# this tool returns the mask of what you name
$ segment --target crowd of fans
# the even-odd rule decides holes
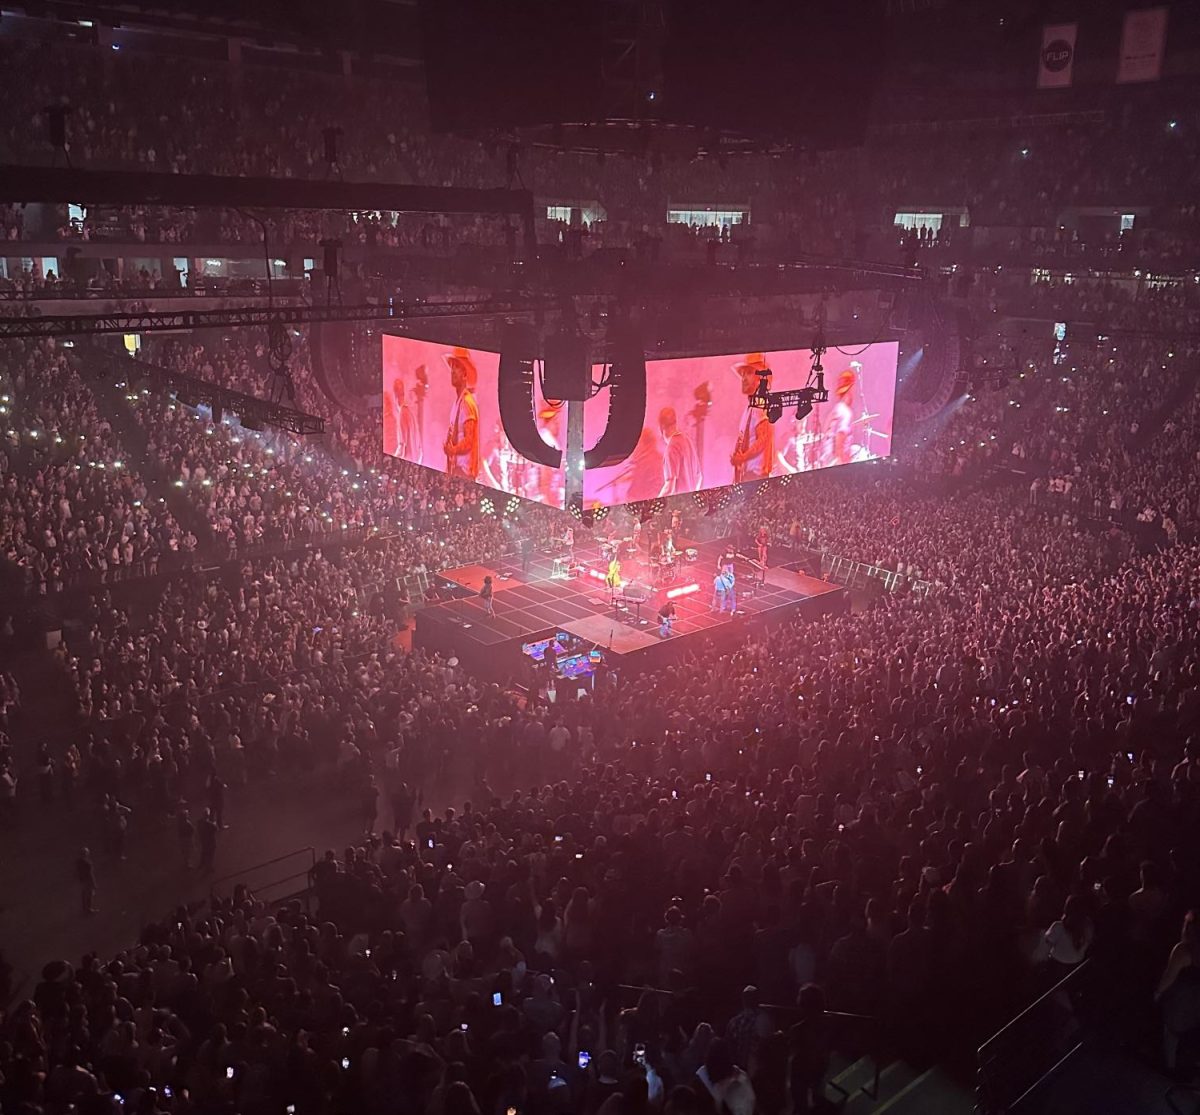
[[[5,560],[22,571],[27,582],[45,588],[60,585],[77,573],[142,566],[153,571],[161,560],[181,557],[195,547],[196,539],[176,521],[162,499],[151,496],[145,480],[66,351],[48,342],[11,343],[0,352],[0,415],[4,437],[0,460],[3,489],[0,498],[0,549]]]
[[[182,816],[182,799],[213,802],[213,782],[268,776],[281,766],[338,765],[348,792],[362,793],[365,841],[323,860],[313,876],[318,910],[268,910],[248,896],[148,928],[138,949],[108,963],[56,969],[8,1029],[35,1022],[44,1047],[12,1045],[5,1078],[35,1089],[25,1099],[50,1101],[51,1080],[21,1076],[72,1064],[74,1088],[160,1096],[170,1087],[200,1102],[215,1087],[241,1103],[329,1105],[372,1093],[399,1072],[418,1111],[454,1083],[468,1107],[596,1105],[613,1092],[696,1108],[726,1087],[774,1110],[821,1078],[830,1039],[821,1006],[899,1021],[937,1047],[1004,1019],[1041,966],[1061,975],[1093,954],[1124,964],[1123,986],[1145,1009],[1183,902],[1197,887],[1194,858],[1200,679],[1195,636],[1200,564],[1193,549],[1133,556],[1125,539],[1090,535],[1005,498],[952,502],[937,509],[938,533],[919,504],[888,527],[893,490],[859,492],[885,545],[956,554],[944,591],[924,601],[895,596],[863,612],[799,623],[739,643],[700,649],[679,667],[612,681],[592,698],[558,707],[475,681],[445,661],[389,648],[396,617],[362,602],[358,587],[389,563],[385,553],[246,565],[232,582],[174,586],[141,622],[103,612],[70,662],[89,736],[67,764],[90,791]],[[476,791],[463,811],[420,815],[414,789],[452,762],[469,769]],[[82,1027],[52,1043],[59,999],[87,1004]],[[290,1066],[300,1054],[322,1085],[300,1088]],[[107,986],[114,1001],[93,1020],[91,998]],[[495,779],[535,790],[494,793]],[[142,1055],[171,1035],[167,1057]],[[189,994],[156,979],[164,966]],[[630,997],[621,985],[664,989]],[[830,506],[845,486],[828,481]]]
[[[1039,321],[1006,326],[1007,333],[977,338],[974,349],[976,362],[963,382],[963,391],[940,418],[908,436],[907,453],[921,470],[932,476],[963,477],[985,471],[1017,473],[1028,488],[1030,502],[1088,519],[1147,529],[1149,537],[1195,538],[1197,514],[1194,443],[1177,435],[1194,427],[1194,366],[1199,350],[1190,334],[1154,326],[1152,309],[1148,317],[1111,333],[1093,321],[1064,321],[1053,335],[1050,324]],[[1093,296],[1102,316],[1121,304]]]

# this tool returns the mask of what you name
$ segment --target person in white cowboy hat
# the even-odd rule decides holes
[[[480,467],[480,439],[479,412],[474,393],[478,380],[478,374],[471,353],[466,348],[456,347],[453,351],[442,356],[450,372],[451,384],[456,393],[456,401],[451,416],[444,445],[447,474],[476,480]]]
[[[775,458],[774,439],[774,427],[768,419],[765,410],[751,405],[750,400],[762,383],[767,391],[771,389],[772,375],[763,353],[750,353],[744,359],[733,364],[732,368],[741,380],[741,389],[746,405],[741,419],[734,450],[730,459],[733,466],[733,482],[738,483],[749,480],[764,479],[770,476]]]

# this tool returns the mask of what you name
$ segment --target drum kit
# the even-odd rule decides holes
[[[865,413],[853,422],[854,426],[863,428],[855,431],[851,449],[851,453],[853,461],[869,460],[876,454],[871,443],[872,438],[890,439],[890,434],[883,431],[876,430],[871,423],[880,414]]]
[[[600,541],[600,547],[601,555],[606,562],[615,559],[625,560],[635,558],[639,550],[637,544],[632,536],[622,538],[612,537]]]
[[[789,460],[785,451],[777,455],[780,466],[785,473],[807,472],[834,464],[834,440],[829,431],[807,426],[798,429],[792,444],[795,460]],[[878,413],[865,412],[852,420],[849,435],[849,458],[853,461],[867,460],[877,455],[871,439],[889,440],[891,434],[873,427],[873,419],[880,417]]]
[[[676,579],[678,571],[678,562],[675,554],[661,556],[655,564],[654,571],[655,583],[659,586],[669,585]]]

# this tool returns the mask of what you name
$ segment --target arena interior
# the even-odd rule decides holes
[[[338,6],[16,0],[0,19],[0,777],[0,1109],[7,1115],[1159,1115],[1200,1111],[1200,6],[1181,0],[755,0],[737,10],[708,0],[346,0]]]

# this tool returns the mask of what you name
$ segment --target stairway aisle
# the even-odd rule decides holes
[[[211,543],[211,530],[204,517],[173,483],[173,477],[169,476],[149,450],[147,430],[133,417],[129,400],[125,396],[133,390],[122,381],[115,383],[110,379],[89,375],[86,369],[87,349],[76,351],[79,373],[94,394],[98,411],[107,419],[125,447],[131,461],[135,461],[151,500],[162,500],[180,525],[195,534],[203,549]],[[161,401],[158,395],[145,397]]]
[[[877,1094],[873,1095],[875,1066],[871,1058],[865,1057],[840,1067],[835,1061],[826,1089],[826,1097],[844,1115],[945,1115],[973,1115],[974,1097],[969,1091],[951,1079],[948,1073],[937,1067],[921,1070],[903,1061],[891,1061],[880,1068]],[[849,1094],[844,1097],[838,1089]]]

